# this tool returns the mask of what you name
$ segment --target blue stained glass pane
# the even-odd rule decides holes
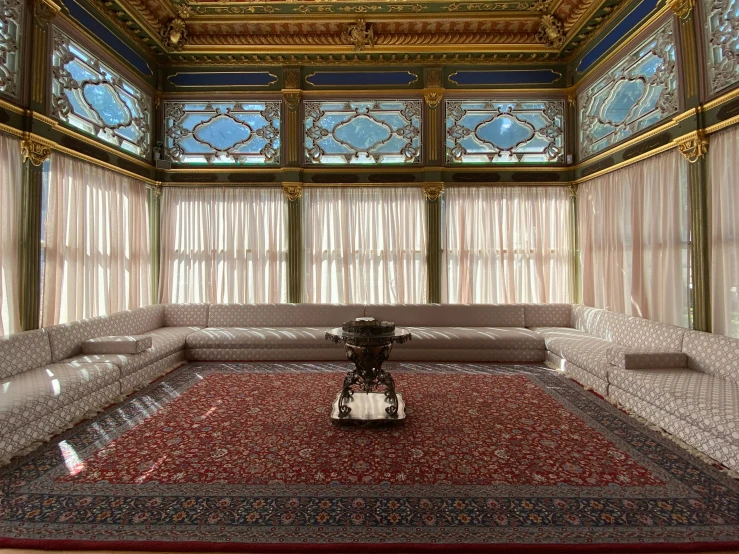
[[[166,155],[175,162],[219,165],[232,164],[279,164],[280,158],[280,102],[251,102],[247,103],[233,102],[166,102],[165,110]]]
[[[647,39],[627,53],[605,74],[580,93],[578,100],[580,151],[581,159],[608,148],[640,131],[653,125],[677,112],[679,106],[673,24],[668,21],[658,29]]]
[[[420,163],[421,133],[421,101],[407,101],[334,101],[305,103],[305,158],[307,163],[334,164]]]
[[[72,126],[95,135],[100,139],[143,157],[149,156],[150,150],[151,98],[145,94],[95,57],[75,43],[65,34],[55,27],[54,48],[52,61],[54,68],[52,86],[52,115]]]
[[[564,104],[562,100],[543,101],[474,100],[448,100],[446,104],[446,138],[447,154],[446,159],[448,163],[489,163],[562,162],[564,154]]]
[[[112,127],[129,124],[131,118],[127,108],[120,100],[111,86],[107,84],[101,85],[93,85],[89,84],[83,87],[83,94],[87,102],[95,111],[107,127]]]

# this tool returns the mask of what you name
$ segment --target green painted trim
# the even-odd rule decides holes
[[[710,332],[712,328],[710,284],[710,252],[708,220],[708,198],[707,165],[705,158],[701,158],[695,163],[689,164],[688,181],[690,196],[691,224],[691,262],[690,266],[692,274],[693,315],[691,327],[696,330]]]
[[[152,304],[156,304],[160,303],[159,289],[161,245],[160,223],[161,215],[161,211],[160,190],[150,187],[147,191],[147,200],[149,212],[149,232],[151,264],[151,300]]]
[[[21,204],[19,245],[20,251],[20,321],[22,330],[26,331],[40,328],[40,308],[41,286],[40,265],[42,188],[43,176],[43,166],[33,166],[29,160],[25,160],[23,167],[23,183]]]
[[[429,303],[441,303],[442,261],[442,196],[438,199],[433,201],[426,199],[427,223],[427,298]]]
[[[287,299],[289,303],[301,303],[303,300],[303,252],[302,197],[295,200],[286,200],[287,206],[287,231],[288,235],[287,260]]]

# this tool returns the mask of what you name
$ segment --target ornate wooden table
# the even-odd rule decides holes
[[[396,393],[394,380],[390,374],[382,369],[382,365],[388,358],[394,343],[403,343],[411,340],[411,332],[402,328],[395,328],[393,335],[363,336],[346,333],[339,327],[326,332],[325,338],[335,343],[344,343],[347,357],[355,364],[355,369],[347,373],[341,390],[334,401],[331,418],[335,421],[397,421],[405,418],[404,403],[401,393]]]

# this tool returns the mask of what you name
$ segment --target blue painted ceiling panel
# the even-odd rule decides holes
[[[458,71],[449,76],[449,81],[460,86],[510,85],[523,84],[551,84],[563,77],[561,73],[548,69],[541,69],[539,70],[491,70],[487,71],[465,70]]]
[[[418,81],[418,75],[407,71],[376,71],[354,72],[344,72],[318,71],[306,77],[306,82],[314,86],[332,86],[355,87],[378,86],[408,86]]]
[[[168,77],[168,81],[172,84],[179,87],[252,87],[254,86],[265,87],[269,86],[277,82],[277,76],[267,71],[260,72],[231,72],[227,73],[211,72],[191,72],[177,73]]]

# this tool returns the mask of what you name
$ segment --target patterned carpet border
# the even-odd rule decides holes
[[[540,366],[526,365],[395,363],[387,365],[393,372],[489,375],[522,375],[661,479],[665,484],[646,487],[531,487],[516,485],[399,486],[269,485],[232,486],[195,484],[168,489],[158,484],[126,485],[95,483],[91,488],[56,480],[66,469],[58,444],[65,443],[83,459],[117,439],[212,373],[268,373],[345,372],[347,363],[194,363],[184,366],[91,421],[79,425],[36,452],[0,470],[0,546],[9,548],[271,552],[416,552],[454,549],[470,552],[537,552],[543,549],[573,552],[702,552],[739,549],[739,484],[564,377]],[[210,525],[193,517],[184,526],[171,519],[190,495],[196,499],[188,514],[205,514],[226,497],[236,506],[252,506],[257,502],[278,515],[297,501],[300,509],[310,513],[318,502],[330,502],[331,520],[301,525],[283,525],[273,519],[256,525],[245,520],[226,525]],[[155,499],[165,505],[163,520],[156,524],[138,525],[125,516]],[[353,526],[342,520],[351,501],[361,496],[365,512],[379,514],[377,525]],[[425,501],[443,523],[425,528],[415,518]],[[87,521],[68,524],[63,515],[92,504]],[[580,508],[583,520],[576,524],[563,520],[564,506]],[[405,526],[386,518],[392,513],[405,520]],[[651,513],[647,521],[635,515]]]

